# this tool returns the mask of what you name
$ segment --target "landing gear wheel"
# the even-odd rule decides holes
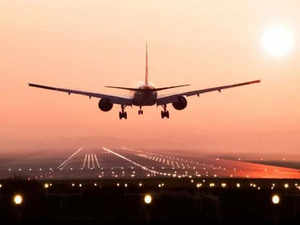
[[[119,112],[119,117],[120,121],[122,118],[127,119],[127,112]]]
[[[138,110],[138,115],[143,115],[143,110]]]
[[[164,119],[165,117],[169,119],[169,111],[161,111],[161,118]]]
[[[126,105],[121,105],[121,110],[123,111],[119,112],[119,118],[121,121],[122,118],[127,119],[127,112],[125,112],[125,109]]]

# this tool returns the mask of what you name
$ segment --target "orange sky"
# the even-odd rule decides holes
[[[234,152],[298,152],[300,144],[300,76],[299,31],[300,18],[299,14],[300,2],[296,0],[281,1],[267,0],[194,1],[154,0],[149,1],[133,0],[127,1],[75,0],[61,0],[57,1],[41,0],[0,0],[0,78],[1,88],[0,151],[38,148],[55,148],[88,144],[153,148],[153,147]],[[173,85],[191,83],[191,87],[178,89],[178,91],[203,88],[257,79],[262,79],[262,84],[228,90],[221,93],[209,93],[198,97],[189,97],[186,111],[177,111],[170,105],[170,120],[161,120],[160,109],[155,107],[145,107],[143,117],[137,116],[137,108],[128,109],[128,121],[119,121],[118,116],[119,107],[115,105],[111,112],[105,113],[99,110],[97,104],[98,100],[80,96],[72,96],[27,87],[27,82],[33,82],[69,88],[115,94],[127,92],[105,89],[103,85],[116,85],[134,87],[144,78],[144,49],[146,40],[150,40],[150,79],[157,86]],[[284,24],[293,30],[296,40],[295,48],[292,53],[279,59],[267,55],[260,46],[260,40],[264,30],[274,24]]]

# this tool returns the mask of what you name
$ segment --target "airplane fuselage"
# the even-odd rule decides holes
[[[152,106],[152,105],[156,104],[157,96],[157,92],[155,91],[151,91],[155,88],[152,86],[146,85],[142,85],[144,86],[139,87],[140,90],[134,92],[133,97],[133,105],[140,106]]]

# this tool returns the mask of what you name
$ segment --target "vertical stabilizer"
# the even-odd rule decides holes
[[[148,85],[148,45],[146,41],[146,63],[145,67],[146,65],[145,72],[145,85]]]

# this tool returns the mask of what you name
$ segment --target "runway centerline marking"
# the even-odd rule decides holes
[[[63,169],[69,161],[83,149],[83,147],[81,147],[77,150],[64,161],[56,168],[58,169]]]
[[[105,147],[102,147],[103,150],[110,153],[114,154],[114,155],[127,161],[138,167],[139,167],[144,170],[155,174],[159,174],[159,172],[155,170],[147,168],[147,167],[140,164],[120,154],[113,151],[112,150]]]

